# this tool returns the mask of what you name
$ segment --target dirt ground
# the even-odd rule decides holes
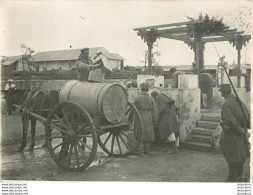
[[[2,125],[1,132],[1,180],[22,180],[57,181],[134,181],[157,182],[224,182],[227,176],[227,165],[221,153],[214,153],[200,152],[182,149],[176,154],[172,155],[162,152],[159,148],[152,148],[152,154],[139,156],[130,156],[126,158],[118,158],[110,157],[98,147],[97,155],[92,164],[85,171],[79,172],[66,172],[59,168],[51,158],[47,150],[41,148],[44,141],[44,128],[38,121],[36,136],[36,144],[34,152],[28,152],[28,148],[30,144],[30,130],[28,133],[27,147],[24,153],[19,153],[18,148],[21,143],[22,128],[20,116],[16,115],[2,115],[1,118]],[[244,177],[249,178],[250,173],[249,166],[249,159],[247,159],[244,169]]]

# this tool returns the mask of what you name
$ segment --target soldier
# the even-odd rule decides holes
[[[5,98],[4,96],[6,104],[7,114],[10,115],[13,113],[11,112],[15,112],[15,108],[14,107],[9,105],[8,100],[8,95],[10,92],[10,90],[15,90],[16,87],[15,84],[14,84],[12,79],[9,79],[7,82],[6,86],[5,84]]]
[[[12,79],[10,79],[6,82],[8,83],[5,85],[5,90],[14,89],[15,88],[15,84],[14,84]]]
[[[247,129],[247,122],[246,118],[245,118],[236,98],[231,94],[231,86],[228,84],[222,84],[220,87],[220,91],[226,102],[223,105],[221,115],[221,126],[223,129],[220,140],[220,144],[221,150],[224,156],[224,157],[228,164],[228,175],[227,182],[242,181],[243,167],[246,158],[249,153],[248,142],[246,135]]]
[[[178,113],[179,115],[178,108],[174,105],[175,101],[170,97],[162,93],[158,94],[157,92],[153,92],[151,95],[155,100],[157,108],[158,118],[158,125],[159,137],[160,145],[165,147],[164,148],[164,152],[168,152],[171,147],[169,154],[173,154],[177,152],[177,147],[179,147],[179,134]]]
[[[149,87],[148,84],[144,83],[142,83],[140,87],[141,87],[141,93],[137,98],[134,103],[139,111],[141,116],[141,118],[143,125],[142,139],[144,147],[144,153],[149,155],[150,151],[151,142],[154,141],[154,128],[152,127],[156,126],[157,122],[157,116],[155,104],[154,100],[149,96],[148,91]],[[137,152],[140,153],[140,151]]]
[[[98,82],[102,81],[102,78],[91,78],[90,71],[101,68],[103,65],[102,60],[100,64],[97,64],[93,65],[89,56],[89,48],[86,48],[81,50],[81,53],[78,58],[77,65],[78,75],[78,79],[81,81],[93,81]],[[100,76],[102,77],[102,73]]]

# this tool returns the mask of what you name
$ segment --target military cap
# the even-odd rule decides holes
[[[9,79],[8,82],[13,82],[13,80],[11,79]]]
[[[151,94],[152,97],[155,97],[160,94],[156,91],[153,91]]]
[[[140,87],[142,91],[148,91],[149,89],[149,85],[147,83],[144,83],[140,84]]]
[[[221,84],[220,87],[219,91],[226,93],[231,93],[231,88],[230,84]]]

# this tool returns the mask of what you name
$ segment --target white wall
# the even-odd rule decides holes
[[[137,75],[137,84],[138,88],[140,88],[140,84],[145,83],[152,83],[152,79],[154,82],[154,87],[164,87],[164,76],[147,75],[146,75]],[[151,87],[152,89],[152,86]]]

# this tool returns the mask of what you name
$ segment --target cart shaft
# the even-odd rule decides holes
[[[45,123],[47,119],[39,115],[34,113],[35,112],[29,111],[28,110],[28,114],[33,117],[40,121]],[[20,105],[14,104],[15,105],[12,105],[20,110],[22,110],[22,107]]]

